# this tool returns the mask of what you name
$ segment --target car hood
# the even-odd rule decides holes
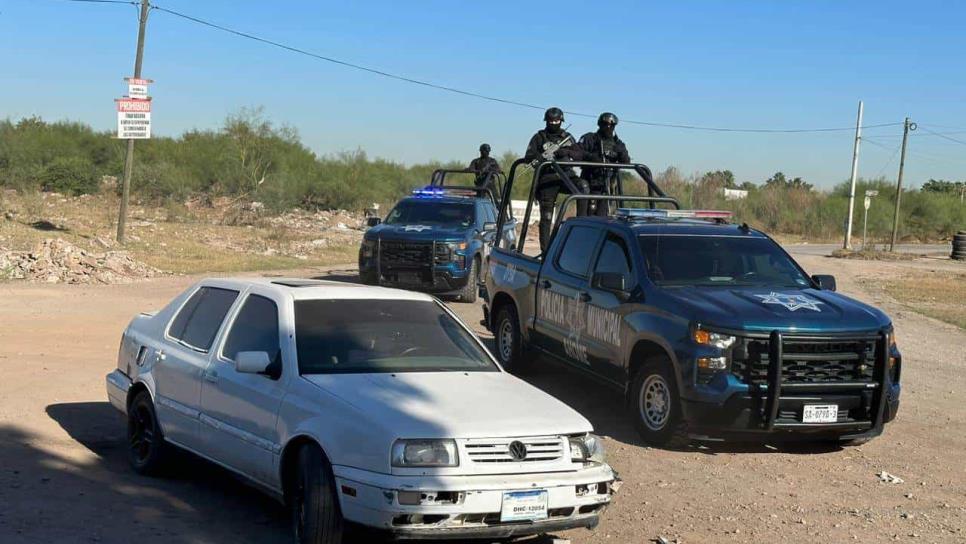
[[[825,333],[875,330],[889,325],[890,319],[880,310],[835,292],[816,289],[695,287],[683,287],[666,288],[662,291],[676,303],[684,306],[693,321],[709,326],[754,331],[768,331],[772,330]]]
[[[454,238],[461,239],[465,238],[467,232],[471,227],[446,227],[435,225],[389,225],[383,224],[368,230],[365,236],[367,240],[385,239],[414,241],[425,240],[453,239]]]
[[[413,372],[403,373],[304,375],[308,380],[328,393],[341,399],[372,418],[374,423],[395,433],[395,438],[482,438],[553,435],[590,432],[593,428],[588,421],[564,403],[519,379],[503,372]]]

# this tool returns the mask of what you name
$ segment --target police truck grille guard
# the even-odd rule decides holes
[[[781,400],[795,400],[794,394],[853,394],[870,396],[868,415],[863,426],[867,428],[877,428],[883,421],[888,384],[888,337],[885,331],[864,335],[835,336],[801,335],[784,335],[777,330],[766,337],[740,337],[733,350],[731,373],[760,395],[763,401],[763,427],[767,430],[804,428],[817,425],[795,422],[795,414],[780,410]],[[840,412],[839,423],[819,424],[824,427],[855,427],[857,421]]]
[[[428,269],[432,266],[434,257],[434,242],[414,242],[381,240],[379,246],[379,264],[383,271],[398,269]]]

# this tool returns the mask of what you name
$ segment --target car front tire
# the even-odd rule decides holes
[[[478,276],[479,266],[479,259],[474,257],[470,264],[470,268],[467,274],[467,283],[461,290],[459,294],[459,301],[466,303],[474,303],[477,299],[479,287],[479,280]]]
[[[680,398],[670,361],[666,356],[650,358],[636,374],[633,380],[629,407],[636,429],[647,444],[661,448],[678,449],[686,446],[690,443],[683,417]]]
[[[128,460],[134,471],[143,475],[158,475],[164,468],[167,455],[167,449],[150,395],[147,391],[141,391],[134,397],[128,408],[128,427],[127,431],[128,445]]]
[[[342,517],[337,495],[335,481],[331,467],[320,448],[312,443],[302,446],[298,454],[298,470],[296,475],[290,500],[292,511],[293,527],[296,544],[340,544],[342,540],[344,522]]]

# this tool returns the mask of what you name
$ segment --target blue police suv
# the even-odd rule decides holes
[[[382,222],[375,219],[366,233],[359,254],[359,270],[362,283],[395,287],[444,295],[454,295],[464,302],[476,302],[482,263],[496,234],[497,210],[490,192],[469,188],[429,187],[414,190],[412,195],[399,201]],[[513,241],[516,223],[509,220],[503,227],[503,239]]]

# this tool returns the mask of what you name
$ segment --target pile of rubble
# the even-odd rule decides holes
[[[143,278],[153,277],[159,275],[159,271],[135,260],[125,251],[111,251],[103,253],[95,253],[80,248],[62,239],[45,239],[31,251],[10,251],[0,248],[0,279],[20,279],[33,282],[80,284],[106,284],[127,283]]]

